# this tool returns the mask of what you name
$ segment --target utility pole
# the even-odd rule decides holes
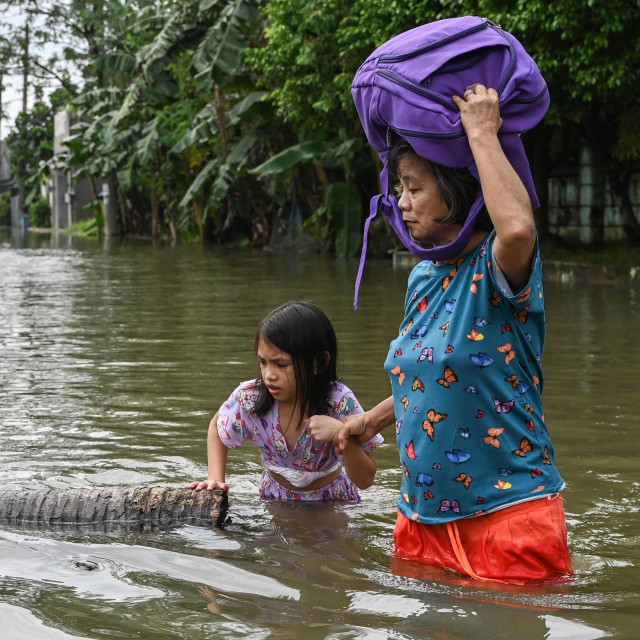
[[[2,97],[3,89],[3,69],[0,68],[0,143],[2,140],[2,129],[3,109]]]
[[[29,63],[30,27],[28,21],[25,26],[25,33],[23,55],[23,80],[22,103],[22,110],[26,113],[28,105],[27,103],[28,87]]]

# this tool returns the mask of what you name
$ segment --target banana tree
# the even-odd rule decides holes
[[[129,156],[126,165],[129,174],[143,166],[147,166],[153,155],[150,151],[154,147],[156,160],[161,157],[167,165],[181,164],[186,171],[187,183],[181,196],[175,201],[186,213],[181,222],[193,214],[198,231],[202,234],[204,219],[208,212],[219,212],[226,199],[227,225],[233,220],[233,199],[230,189],[245,163],[251,149],[262,136],[255,119],[261,94],[253,92],[240,98],[245,92],[235,89],[243,81],[242,53],[246,48],[258,22],[258,3],[254,0],[202,0],[196,3],[180,3],[168,17],[160,30],[151,41],[137,50],[133,59],[112,61],[121,69],[136,69],[126,90],[126,95],[112,123],[116,127],[124,126],[142,109],[143,116],[152,113],[143,148],[138,143],[134,154]],[[157,112],[150,108],[149,97],[178,58],[188,71],[184,85],[191,87],[192,94],[181,97],[191,105],[190,126],[174,128],[164,136],[160,135],[158,126],[151,124],[153,118],[161,118],[173,109],[170,99]],[[178,139],[173,133],[180,132]]]
[[[351,139],[343,142],[311,141],[298,144],[287,148],[253,169],[253,173],[262,178],[286,175],[293,175],[302,164],[309,162],[313,164],[317,180],[321,185],[323,194],[321,206],[313,207],[313,212],[306,222],[307,227],[315,230],[315,234],[322,243],[326,243],[335,228],[335,253],[341,257],[349,257],[354,255],[359,247],[362,210],[360,194],[352,178],[348,159],[358,149],[359,143],[357,139]],[[346,180],[331,182],[327,176],[325,168],[341,167]]]

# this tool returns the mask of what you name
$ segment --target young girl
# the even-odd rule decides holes
[[[363,412],[351,390],[336,379],[337,339],[330,319],[317,307],[307,302],[291,301],[272,311],[258,326],[255,343],[260,371],[260,378],[241,383],[221,407],[210,423],[207,442],[208,458],[208,479],[204,482],[193,482],[186,486],[197,490],[228,489],[225,477],[228,448],[240,446],[249,438],[260,448],[264,467],[259,486],[261,499],[316,501],[338,500],[353,502],[359,501],[358,487],[365,489],[373,484],[376,468],[373,449],[384,440],[379,434],[362,445],[353,437],[339,455],[330,442],[342,425],[340,418]],[[324,435],[320,443],[312,437],[313,433]]]

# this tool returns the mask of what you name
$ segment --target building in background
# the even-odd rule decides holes
[[[9,159],[9,151],[5,141],[0,141],[0,194],[10,190],[13,184]]]
[[[583,145],[579,147],[577,158],[552,172],[548,184],[549,232],[574,244],[612,243],[625,241],[626,235],[623,224],[623,217],[616,203],[604,171],[598,164],[587,146]],[[636,219],[640,220],[640,171],[632,181],[629,196]]]
[[[89,208],[86,208],[94,202],[94,197],[89,178],[76,179],[73,170],[65,168],[62,156],[67,150],[63,141],[70,136],[70,128],[73,123],[68,111],[64,110],[54,114],[54,156],[50,164],[51,178],[51,184],[49,194],[51,206],[51,225],[54,231],[62,230],[74,223],[93,217],[96,213]]]

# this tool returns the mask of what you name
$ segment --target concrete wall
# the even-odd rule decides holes
[[[55,157],[67,151],[63,141],[69,136],[71,126],[73,122],[67,111],[60,111],[54,115],[54,161],[52,164],[51,175],[50,199],[52,206],[52,229],[61,230],[76,222],[92,218],[95,212],[84,209],[87,205],[93,202],[93,194],[88,177],[76,180],[71,171],[65,171],[61,163],[55,163]]]
[[[552,177],[549,181],[549,230],[563,238],[583,244],[626,240],[626,236],[622,224],[622,217],[615,204],[604,174],[596,165],[590,151],[586,147],[581,150],[579,165],[574,172]],[[633,179],[630,195],[636,217],[640,222],[640,174],[636,174]]]
[[[15,195],[10,198],[11,218],[11,227],[21,227],[21,219],[23,212],[22,201],[22,197],[19,195]]]
[[[9,183],[11,180],[11,171],[9,159],[9,151],[5,141],[0,141],[0,183]]]

